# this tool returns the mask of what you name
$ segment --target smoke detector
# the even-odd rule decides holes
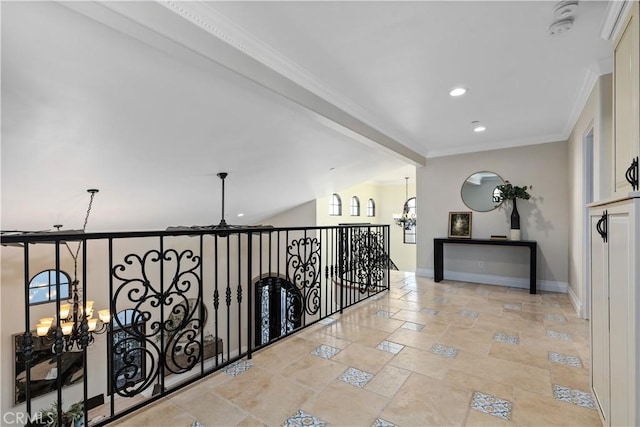
[[[572,17],[576,11],[578,7],[579,2],[575,0],[567,0],[559,2],[555,5],[554,10],[554,14],[556,18],[560,20],[565,18]]]
[[[579,2],[576,0],[566,0],[558,2],[553,8],[554,20],[547,30],[550,36],[556,36],[568,31],[573,27],[574,21],[574,14],[578,8]]]
[[[558,20],[552,23],[548,28],[548,34],[552,36],[556,36],[569,31],[573,27],[574,19],[573,17],[569,17],[564,19]]]

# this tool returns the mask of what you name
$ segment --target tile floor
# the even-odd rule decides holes
[[[313,326],[255,354],[251,362],[242,361],[115,423],[120,426],[203,426],[411,426],[488,426],[511,425],[540,426],[601,426],[589,386],[589,323],[579,319],[565,294],[541,293],[535,296],[521,289],[446,281],[438,283],[406,273],[392,272],[392,289],[379,298],[366,302]]]

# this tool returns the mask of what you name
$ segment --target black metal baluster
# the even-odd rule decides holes
[[[62,367],[63,336],[60,321],[60,299],[61,295],[60,288],[60,241],[56,239],[55,246],[55,256],[56,278],[56,311],[57,325],[54,349],[56,357],[56,366],[57,372],[62,373]],[[56,375],[57,399],[57,417],[58,425],[62,425],[62,375]]]
[[[242,348],[242,306],[242,284],[241,261],[242,260],[241,239],[242,233],[237,233],[237,268],[238,266],[237,274],[237,278],[238,282],[237,289],[238,316],[238,346],[240,353]]]
[[[31,363],[33,351],[33,339],[30,324],[30,301],[29,297],[30,293],[29,255],[29,244],[23,244],[24,254],[24,271],[25,297],[24,301],[25,317],[25,332],[23,335],[22,351],[23,351],[25,367],[26,379],[25,391],[26,411],[28,416],[31,416]]]
[[[253,236],[251,231],[248,232],[247,253],[247,282],[248,286],[247,295],[247,330],[248,350],[247,357],[249,360],[252,359],[252,351],[253,347],[252,336],[252,327],[253,323],[251,320],[253,315],[252,308],[253,291],[252,280],[252,242]]]
[[[110,416],[113,417],[115,413],[115,380],[113,371],[115,362],[115,356],[113,350],[112,336],[107,339],[108,361],[108,376],[107,383],[111,385],[111,390],[108,390],[110,398]],[[115,305],[113,287],[113,276],[112,272],[114,267],[113,262],[113,238],[108,238],[108,248],[109,280],[109,302],[110,324],[110,330],[113,331]]]
[[[218,341],[219,333],[219,276],[218,261],[219,257],[218,246],[218,234],[213,234],[214,242],[214,291],[213,296],[214,318],[214,339],[216,339],[216,346]],[[216,368],[219,364],[218,353],[217,348],[216,348]],[[222,354],[220,354],[220,358],[224,361]],[[227,340],[226,346],[229,347],[229,343]],[[224,350],[224,343],[223,348]]]
[[[200,261],[199,272],[200,278],[198,288],[198,294],[197,305],[199,313],[200,325],[200,345],[201,343],[200,351],[201,375],[204,375],[205,369],[205,340],[204,340],[206,331],[205,326],[206,326],[205,311],[204,288],[203,281],[204,283],[204,241],[203,243],[204,235],[199,235],[199,251]],[[215,346],[217,342],[214,337]],[[217,352],[217,348],[213,350]]]
[[[228,344],[227,347],[227,359],[231,361],[231,353],[230,349],[231,345],[230,336],[231,326],[230,315],[232,294],[230,284],[230,240],[227,235],[226,239],[226,284],[225,297],[227,321],[227,336],[226,336]],[[239,354],[241,349],[238,347]]]

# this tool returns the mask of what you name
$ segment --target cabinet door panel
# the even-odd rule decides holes
[[[632,280],[630,254],[633,254],[630,217],[626,211],[609,215],[609,277],[610,323],[610,401],[611,425],[620,426],[628,426],[636,424],[633,418],[634,408],[630,407],[634,400],[635,392],[635,379],[633,373],[635,371],[633,326],[635,309],[634,292]]]
[[[640,110],[638,105],[640,94],[639,82],[640,68],[640,55],[638,17],[637,4],[633,4],[631,15],[615,48],[614,55],[614,167],[615,191],[631,191],[631,186],[624,177],[627,169],[640,150]]]
[[[601,410],[605,423],[609,422],[609,295],[608,282],[608,247],[596,230],[596,225],[601,217],[601,211],[596,210],[591,217],[591,303],[592,375],[592,381],[593,391]]]

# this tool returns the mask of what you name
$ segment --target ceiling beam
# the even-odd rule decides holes
[[[382,122],[371,117],[362,109],[342,98],[291,62],[238,27],[203,2],[65,2],[61,4],[153,47],[189,62],[206,60],[214,62],[262,86],[302,107],[323,124],[357,141],[383,150],[414,165],[425,166],[426,157],[410,147],[418,146],[411,142],[406,144],[393,137],[387,129],[383,131],[371,124]]]

